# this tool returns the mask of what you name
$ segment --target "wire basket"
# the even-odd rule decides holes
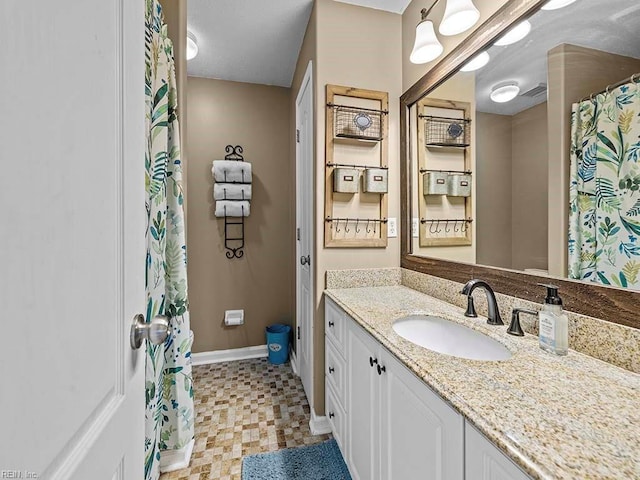
[[[374,141],[381,141],[383,138],[383,117],[387,112],[379,110],[339,105],[329,105],[333,107],[334,121],[334,136],[338,138],[347,138]]]
[[[453,118],[430,116],[426,115],[422,117],[425,121],[425,143],[427,147],[468,147],[470,144],[470,119]]]

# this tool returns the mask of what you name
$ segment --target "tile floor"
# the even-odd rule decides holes
[[[196,417],[194,450],[189,468],[161,475],[160,480],[240,480],[242,456],[321,442],[331,437],[327,435],[312,436],[309,430],[310,409],[300,379],[293,374],[290,364],[277,366],[269,364],[266,358],[192,367],[193,373]]]

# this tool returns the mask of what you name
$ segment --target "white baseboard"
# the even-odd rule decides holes
[[[289,358],[291,366],[292,369],[294,374],[299,377],[300,376],[298,371],[297,360],[296,352],[292,349],[290,351],[290,358]]]
[[[192,365],[201,365],[232,361],[268,357],[267,345],[260,345],[233,349],[194,353],[191,355]]]
[[[327,434],[332,432],[330,424],[326,416],[317,416],[312,408],[311,410],[311,418],[309,422],[310,431],[312,435],[316,435]]]
[[[159,468],[162,473],[170,472],[186,468],[189,466],[191,455],[194,447],[195,439],[192,439],[186,446],[179,450],[165,450],[160,452],[160,461]]]

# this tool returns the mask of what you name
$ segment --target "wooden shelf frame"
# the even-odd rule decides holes
[[[336,96],[378,101],[380,111],[388,112],[389,101],[388,92],[370,90],[326,84],[326,97],[325,166],[325,218],[334,218],[333,173],[336,164],[346,165],[350,162],[334,161],[334,154],[335,144],[344,143],[345,139],[334,136],[334,114],[332,105]],[[331,222],[325,222],[324,233],[324,247],[329,248],[386,248],[388,244],[386,223],[380,223],[386,227],[380,229],[380,237],[374,238],[351,238],[347,239],[335,238]],[[380,146],[379,151],[379,164],[371,167],[388,168],[388,123],[389,115],[385,113],[382,123],[382,139],[377,142]],[[388,217],[388,193],[380,194],[379,209],[380,219],[386,221]],[[350,140],[350,143],[354,142],[361,144],[365,147],[373,143],[369,140]],[[361,191],[353,195],[361,195]]]
[[[425,97],[417,102],[417,112],[416,117],[417,125],[418,165],[416,171],[429,170],[428,163],[428,148],[425,141],[425,120],[421,115],[426,107],[462,111],[464,119],[471,119],[471,104],[467,102],[438,99]],[[419,222],[419,247],[451,246],[471,246],[473,242],[473,228],[468,228],[463,236],[459,236],[447,238],[432,238],[427,235],[428,228],[425,223]],[[474,175],[471,150],[474,143],[473,132],[472,128],[468,147],[440,147],[444,148],[450,148],[455,151],[460,151],[463,155],[464,171]],[[419,219],[429,219],[423,197],[424,193],[422,175],[418,174],[418,203]],[[464,198],[464,206],[465,210],[464,219],[473,219],[473,207],[472,200],[475,181],[472,181],[472,195],[465,197],[453,197],[457,198]]]

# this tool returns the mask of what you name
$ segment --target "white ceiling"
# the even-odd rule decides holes
[[[251,83],[290,87],[297,60],[313,5],[313,0],[188,0],[188,28],[197,38],[199,49],[198,56],[188,62],[188,75]],[[403,12],[410,0],[338,0],[342,2],[399,13]]]
[[[533,98],[519,96],[511,102],[500,104],[491,101],[489,95],[493,86],[502,83],[512,81],[517,81],[523,93],[540,83],[547,84],[547,51],[563,43],[568,43],[633,57],[640,59],[640,0],[579,0],[573,4],[561,9],[553,11],[540,10],[530,20],[533,27],[531,33],[523,40],[510,46],[502,47],[492,46],[488,51],[492,59],[487,66],[477,72],[476,79],[476,107],[478,111],[508,115],[512,115],[545,101],[546,94]]]

